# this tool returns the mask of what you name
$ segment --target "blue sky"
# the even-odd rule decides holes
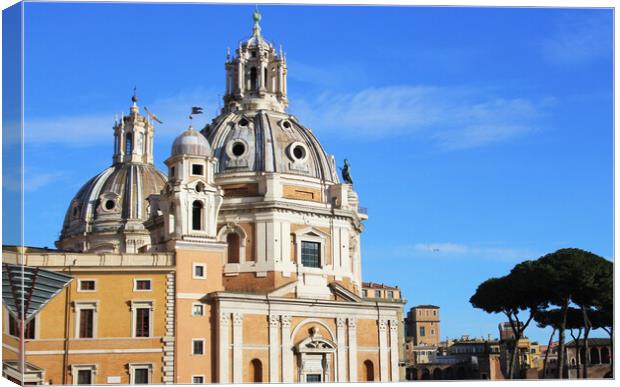
[[[431,303],[441,306],[442,336],[497,334],[497,323],[503,319],[472,308],[468,301],[480,281],[507,273],[514,264],[567,246],[588,249],[611,260],[613,253],[613,173],[612,14],[611,10],[306,6],[261,6],[263,34],[275,45],[283,44],[289,64],[289,111],[314,130],[328,152],[334,154],[339,165],[346,156],[363,206],[370,208],[362,243],[364,280],[400,285],[410,305]],[[132,88],[137,85],[140,106],[146,105],[165,122],[156,128],[155,162],[161,169],[174,136],[186,128],[189,106],[202,105],[206,113],[197,120],[201,125],[213,118],[224,88],[224,52],[251,34],[253,5],[61,4],[27,3],[25,21],[25,206],[25,241],[27,245],[53,246],[70,200],[86,180],[111,164],[114,116],[128,110]],[[529,336],[546,342],[546,332],[531,328]]]

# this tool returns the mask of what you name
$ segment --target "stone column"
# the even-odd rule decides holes
[[[229,328],[229,313],[220,312],[219,337],[219,384],[228,384],[228,373],[229,367],[228,362],[229,358],[228,354],[229,340],[228,336]]]
[[[279,326],[278,315],[269,315],[269,379],[270,383],[279,383],[278,370],[278,364],[279,334],[278,330]]]
[[[291,317],[287,315],[282,315],[281,318],[282,351],[282,373],[283,383],[293,383],[293,355],[291,347],[290,339],[291,331]]]
[[[379,339],[380,373],[380,382],[388,382],[388,358],[387,335],[387,320],[384,318],[380,318],[378,321],[379,335]]]
[[[358,381],[357,376],[357,353],[356,320],[355,318],[348,318],[348,336],[349,344],[348,348],[349,352],[349,382],[353,383]]]
[[[346,382],[346,370],[345,366],[346,360],[346,334],[345,330],[346,326],[346,319],[338,316],[337,321],[337,351],[335,373],[336,371],[335,380],[339,382]]]
[[[242,359],[243,343],[243,316],[239,313],[234,313],[233,316],[233,383],[243,383],[243,363]]]
[[[390,362],[391,370],[391,382],[395,382],[399,381],[399,355],[398,332],[398,321],[393,318],[390,322],[390,356],[391,364]]]

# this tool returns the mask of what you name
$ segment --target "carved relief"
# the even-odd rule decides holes
[[[291,325],[291,316],[286,315],[282,315],[281,317],[281,321],[282,327],[290,327]]]
[[[236,326],[240,326],[242,325],[243,315],[239,313],[234,313],[233,316],[233,325]]]
[[[220,315],[220,325],[223,326],[227,326],[229,323],[229,313],[221,312]]]

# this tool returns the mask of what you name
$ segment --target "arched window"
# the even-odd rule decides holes
[[[202,230],[202,222],[203,206],[202,202],[198,201],[194,201],[192,207],[192,229],[195,230]]]
[[[175,207],[174,203],[170,203],[169,210],[169,219],[168,217],[169,222],[168,227],[168,232],[172,234],[175,230]]]
[[[442,380],[442,372],[440,368],[436,368],[433,372],[433,380]]]
[[[131,133],[127,133],[126,135],[125,148],[125,154],[129,155],[130,154],[132,153],[133,147],[133,137]]]
[[[262,84],[265,86],[269,85],[268,84],[268,69],[266,68],[264,68],[264,79]]]
[[[257,90],[258,88],[258,76],[256,67],[252,67],[250,71],[250,89],[253,90]]]
[[[430,371],[427,369],[423,369],[422,371],[421,380],[430,380]]]
[[[240,258],[239,254],[240,250],[240,239],[238,233],[232,232],[227,235],[226,239],[228,246],[228,263],[240,263]]]
[[[610,362],[609,350],[607,347],[603,347],[601,350],[601,363],[605,364],[609,364]]]
[[[370,360],[366,360],[364,361],[364,365],[366,376],[366,381],[374,381],[374,366],[372,361]]]
[[[599,348],[591,348],[590,351],[590,364],[594,365],[595,364],[600,364]]]
[[[258,359],[254,359],[251,361],[252,371],[252,376],[253,374],[252,381],[254,383],[262,383],[263,381],[263,377],[262,362]]]

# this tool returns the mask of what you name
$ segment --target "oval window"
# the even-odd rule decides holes
[[[239,125],[242,126],[247,126],[249,122],[248,121],[247,119],[243,118],[239,121]]]
[[[232,152],[234,156],[238,157],[242,156],[245,152],[245,145],[241,142],[237,142],[233,144],[232,148]]]
[[[112,200],[107,200],[105,203],[105,207],[107,210],[111,210],[114,209],[115,205],[115,202]]]
[[[289,121],[284,121],[282,125],[283,125],[283,127],[287,129],[291,128],[291,125]]]
[[[296,159],[301,160],[305,158],[306,152],[302,145],[298,145],[293,148],[293,155]]]

